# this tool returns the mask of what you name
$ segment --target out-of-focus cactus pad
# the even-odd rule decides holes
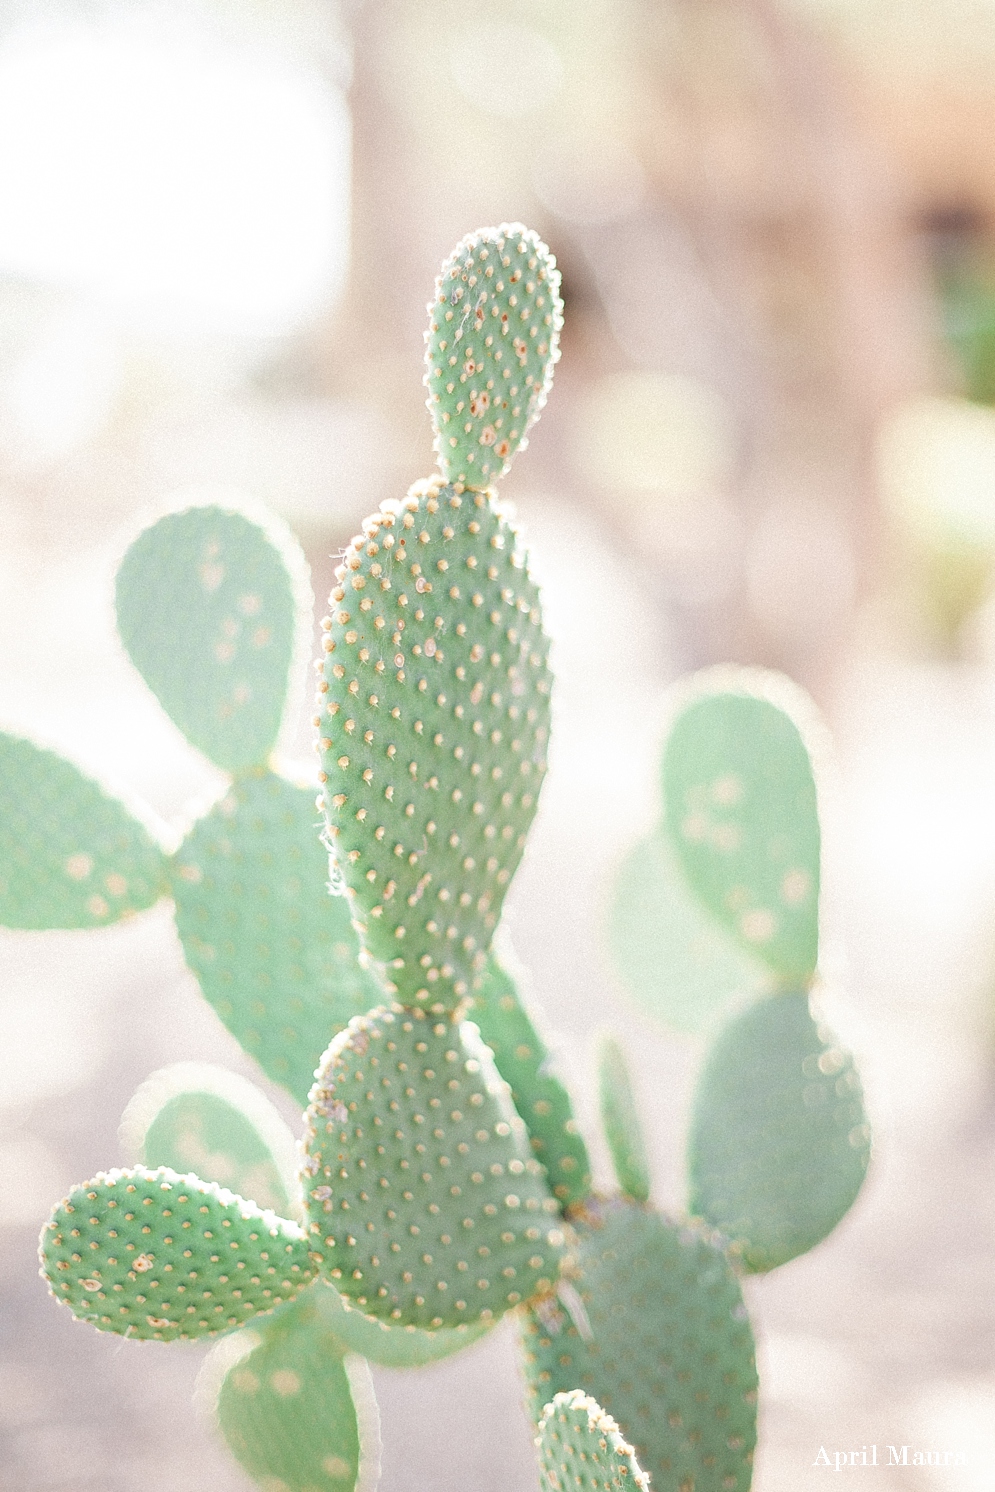
[[[533,1152],[546,1168],[548,1184],[563,1208],[583,1199],[590,1189],[590,1165],[584,1140],[577,1129],[567,1091],[556,1076],[548,1071],[549,1054],[520,1000],[512,977],[491,957],[482,986],[475,992],[471,1013],[481,1035],[494,1054],[500,1075],[510,1084],[513,1101],[528,1130]]]
[[[0,925],[21,929],[90,928],[113,922],[149,907],[167,892],[164,854],[144,827],[115,799],[65,759],[22,738],[0,733]]]
[[[180,1175],[170,1169],[137,1167],[103,1173],[73,1190],[41,1233],[41,1267],[53,1295],[98,1329],[139,1338],[169,1341],[210,1336],[227,1331],[295,1296],[314,1275],[303,1236],[296,1225],[193,1175]]]
[[[674,720],[664,752],[663,787],[667,827],[687,878],[704,903],[745,946],[785,981],[803,984],[810,980],[817,963],[820,841],[815,785],[809,756],[795,723],[770,700],[743,693],[719,692],[694,697]]]
[[[209,1064],[181,1063],[152,1074],[130,1100],[121,1121],[120,1138],[127,1158],[152,1169],[165,1166],[181,1174],[191,1173],[286,1217],[294,1213],[298,1187],[288,1185],[295,1169],[294,1138],[269,1100],[246,1080]]]
[[[526,1369],[534,1418],[555,1393],[579,1386],[608,1410],[634,1448],[654,1487],[668,1490],[691,1486],[698,1492],[748,1492],[756,1430],[756,1375],[752,1334],[737,1280],[719,1244],[696,1230],[677,1226],[638,1204],[619,1199],[604,1203],[593,1202],[575,1219],[579,1238],[576,1286],[589,1320],[591,1340],[584,1340],[554,1294],[530,1308],[523,1320]]]
[[[633,1449],[623,1437],[616,1422],[591,1398],[579,1390],[558,1394],[546,1405],[539,1423],[536,1444],[539,1454],[539,1471],[541,1492],[613,1492],[647,1492],[649,1478],[640,1468]]]
[[[690,1209],[727,1235],[749,1270],[766,1271],[812,1248],[836,1226],[858,1195],[870,1156],[870,1133],[863,1106],[861,1085],[850,1055],[839,1048],[830,1032],[813,1021],[805,992],[761,999],[731,1020],[711,1047],[696,1087],[688,1147]]]
[[[271,1078],[285,1086],[304,1107],[320,1056],[337,1030],[384,997],[375,977],[357,965],[358,948],[345,898],[329,895],[327,857],[319,841],[313,794],[267,772],[237,778],[223,799],[196,824],[170,864],[177,923],[187,962],[221,1019]]]
[[[482,969],[509,882],[521,858],[545,768],[551,682],[537,589],[529,574],[524,551],[489,494],[462,494],[435,482],[417,484],[403,504],[385,505],[345,553],[324,642],[326,659],[319,700],[324,806],[361,938],[374,957],[385,962],[401,1003],[453,1009]]]
[[[682,1032],[697,1033],[732,996],[757,992],[771,979],[768,971],[703,907],[688,885],[666,834],[656,832],[637,844],[623,861],[616,880],[609,930],[614,963],[630,994],[646,1012]]]
[[[491,1323],[486,1321],[433,1330],[388,1323],[365,1313],[362,1308],[350,1307],[329,1283],[316,1286],[331,1298],[324,1307],[336,1335],[344,1347],[379,1365],[399,1368],[420,1367],[447,1357],[473,1343],[490,1329]]]
[[[648,1159],[627,1063],[620,1047],[614,1039],[607,1037],[602,1040],[599,1053],[599,1091],[602,1120],[617,1179],[623,1192],[635,1201],[644,1202],[649,1200],[650,1182]]]
[[[265,762],[276,741],[283,715],[298,626],[308,607],[310,594],[305,563],[291,536],[274,522],[266,527],[238,511],[211,505],[168,514],[138,536],[127,552],[116,575],[117,626],[126,650],[169,715],[192,743],[220,767],[232,772]]]
[[[527,1133],[476,1027],[400,1010],[356,1018],[332,1043],[319,1072],[306,1115],[304,1175],[312,1257],[349,1300],[381,1319],[430,1328],[491,1319],[552,1285],[565,1239],[548,1214],[557,1210],[529,1146]]]
[[[426,338],[426,382],[440,468],[445,480],[480,489],[505,472],[543,406],[552,378],[562,320],[559,271],[547,246],[520,224],[503,224],[497,229],[481,229],[463,239],[443,266],[429,310],[430,323]]]
[[[364,1380],[360,1396],[371,1406],[374,1402],[368,1367],[354,1359],[347,1365],[325,1308],[332,1291],[311,1291],[250,1334],[259,1344],[233,1364],[222,1380],[216,1406],[217,1421],[233,1454],[262,1488],[291,1492],[353,1492],[359,1476],[362,1453],[361,1427],[353,1397],[353,1381],[358,1373]]]

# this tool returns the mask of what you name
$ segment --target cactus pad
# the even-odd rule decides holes
[[[562,318],[559,271],[547,246],[520,224],[504,224],[496,229],[482,229],[463,239],[446,262],[437,281],[426,340],[426,383],[440,469],[446,481],[481,490],[506,471],[515,453],[526,444],[525,433],[539,416],[551,384]]]
[[[485,1043],[492,1049],[501,1076],[509,1083],[514,1104],[526,1125],[534,1153],[546,1169],[548,1184],[564,1209],[586,1197],[590,1189],[590,1165],[584,1140],[577,1129],[567,1091],[557,1077],[548,1070],[549,1054],[520,1000],[513,980],[492,956],[481,986],[475,993],[471,1013]]]
[[[557,1210],[529,1148],[526,1130],[475,1027],[400,1009],[358,1017],[333,1041],[319,1071],[306,1115],[304,1175],[312,1257],[347,1299],[381,1319],[432,1329],[491,1319],[552,1285],[565,1239],[548,1214]]]
[[[663,787],[667,827],[688,881],[707,907],[741,943],[785,981],[799,986],[810,981],[817,963],[820,842],[815,785],[809,756],[796,724],[777,704],[753,694],[723,690],[695,694],[673,722],[664,752]],[[707,674],[701,688],[710,689]]]
[[[599,1054],[599,1096],[603,1124],[617,1179],[624,1194],[638,1202],[649,1201],[650,1181],[647,1153],[637,1111],[629,1070],[620,1046],[612,1037],[602,1039]]]
[[[182,1176],[165,1167],[153,1171],[139,1167],[102,1173],[71,1192],[42,1231],[40,1249],[42,1271],[55,1298],[67,1304],[76,1316],[102,1330],[143,1339],[191,1339],[225,1332],[295,1296],[314,1275],[303,1236],[298,1226],[193,1175]]]
[[[292,1492],[372,1492],[378,1472],[379,1438],[372,1382],[366,1364],[356,1358],[345,1358],[324,1306],[331,1291],[312,1291],[245,1335],[250,1350],[238,1356],[225,1373],[216,1396],[215,1415],[229,1447],[248,1473],[264,1488]],[[227,1341],[214,1349],[222,1361],[230,1349]],[[209,1359],[204,1371],[208,1378],[212,1365]]]
[[[167,892],[164,854],[147,831],[123,805],[63,758],[24,739],[0,732],[0,925],[21,929],[90,928],[114,922],[149,907]]]
[[[328,895],[327,858],[318,838],[313,794],[266,771],[237,778],[223,799],[196,824],[170,864],[177,923],[186,958],[205,995],[229,1029],[272,1079],[284,1085],[304,1107],[319,1059],[337,1029],[384,997],[376,979],[357,964],[358,949],[345,898]]]
[[[536,1445],[539,1452],[539,1475],[542,1492],[620,1492],[647,1492],[650,1480],[641,1470],[632,1447],[623,1438],[615,1421],[591,1398],[579,1390],[558,1394],[546,1405],[539,1423]]]
[[[756,1377],[752,1334],[737,1280],[719,1244],[696,1230],[678,1226],[636,1203],[619,1200],[592,1203],[575,1219],[579,1237],[576,1285],[588,1317],[592,1335],[586,1342],[552,1295],[530,1308],[523,1321],[526,1368],[534,1418],[554,1394],[579,1386],[607,1409],[635,1449],[640,1465],[660,1492],[692,1486],[696,1492],[748,1492],[755,1439]]]
[[[656,832],[635,845],[623,863],[616,878],[609,930],[613,960],[628,992],[643,1010],[681,1032],[696,1033],[735,995],[758,993],[770,980],[770,975],[700,903],[687,884],[665,832]]]
[[[265,763],[276,742],[284,712],[290,671],[298,648],[298,630],[310,615],[311,600],[305,561],[288,530],[269,517],[257,520],[239,511],[210,504],[167,515],[141,533],[128,550],[116,575],[117,628],[129,655],[169,715],[192,743],[217,765],[232,772]]]
[[[165,1165],[181,1174],[192,1172],[285,1217],[300,1213],[294,1138],[270,1101],[247,1080],[211,1064],[181,1062],[152,1074],[135,1093],[123,1114],[119,1134],[126,1158],[152,1169]]]
[[[850,1056],[839,1048],[830,1033],[811,1018],[807,994],[799,992],[760,1000],[732,1019],[710,1049],[696,1087],[688,1147],[691,1210],[728,1236],[749,1270],[766,1271],[808,1250],[824,1238],[844,1216],[859,1192],[869,1160],[870,1134],[863,1107],[861,1085]]]
[[[515,531],[505,522],[491,494],[459,493],[436,482],[417,484],[403,504],[385,505],[345,553],[324,642],[326,657],[319,701],[324,808],[361,937],[374,958],[385,962],[401,1004],[451,1010],[468,993],[482,968],[509,883],[521,857],[546,765],[550,679],[538,595]]]

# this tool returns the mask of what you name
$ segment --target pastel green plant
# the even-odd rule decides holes
[[[688,1147],[690,1209],[723,1231],[749,1271],[766,1271],[813,1247],[833,1229],[853,1204],[864,1180],[870,1153],[870,1132],[863,1106],[861,1085],[851,1057],[841,1049],[828,1029],[812,1020],[807,994],[798,991],[754,1003],[728,1021],[708,1051],[695,1091]]]
[[[601,1055],[602,1115],[622,1192],[598,1196],[568,1095],[519,993],[513,968],[492,947],[545,777],[551,682],[539,594],[523,543],[489,482],[505,471],[545,399],[558,350],[559,278],[549,250],[518,224],[468,237],[444,267],[430,311],[426,375],[441,471],[367,519],[338,566],[318,666],[319,799],[278,771],[275,757],[305,622],[303,571],[288,538],[256,515],[215,504],[170,515],[138,537],[117,580],[119,628],[132,657],[186,738],[230,776],[225,792],[168,853],[151,837],[141,905],[171,894],[187,962],[229,1030],[306,1109],[297,1170],[286,1124],[253,1086],[194,1063],[155,1073],[126,1110],[121,1136],[130,1164],[74,1188],[42,1233],[42,1269],[55,1296],[97,1328],[159,1340],[216,1338],[200,1387],[238,1461],[266,1492],[372,1492],[377,1470],[375,1410],[365,1362],[417,1367],[471,1344],[508,1312],[520,1322],[545,1489],[651,1486],[665,1492],[747,1492],[756,1430],[754,1345],[737,1274],[773,1236],[783,1254],[782,1204],[803,1173],[772,1128],[796,1112],[799,1086],[785,1078],[767,1108],[740,1078],[743,1061],[755,1081],[754,1048],[738,1036],[716,1050],[693,1126],[692,1199],[704,1216],[673,1220],[651,1207],[648,1157],[621,1048],[608,1042]],[[672,854],[702,927],[778,992],[768,1009],[783,1010],[814,977],[819,827],[795,738],[750,702],[732,708],[721,751],[713,748],[704,716],[689,721],[665,775],[665,828],[702,809],[706,828]],[[760,1178],[742,1203],[729,1182],[744,1174],[721,1140],[727,1114],[757,1129]],[[65,865],[54,855],[44,876],[18,881],[18,906],[64,897]],[[802,1109],[812,1104],[806,1064],[836,1050],[796,1024],[796,1037],[775,1048],[803,1065]],[[117,873],[96,830],[69,847],[103,877]],[[736,1201],[724,1222],[747,1218],[746,1236],[717,1231],[715,1194]],[[789,910],[772,928],[742,919],[771,910],[776,892]],[[786,762],[790,803],[761,800]],[[833,1165],[840,1136],[809,1125]],[[711,790],[737,773],[743,791]],[[756,719],[763,749],[749,754]]]
[[[567,1286],[535,1302],[522,1316],[522,1339],[531,1412],[540,1427],[551,1396],[580,1389],[605,1408],[634,1447],[638,1462],[656,1488],[694,1487],[699,1492],[749,1489],[756,1436],[757,1378],[752,1334],[737,1276],[721,1235],[695,1221],[674,1221],[649,1206],[644,1145],[625,1061],[617,1042],[602,1045],[602,1115],[623,1194],[610,1198],[592,1194],[570,1214],[575,1233]]]
[[[615,1421],[589,1396],[578,1390],[558,1394],[545,1406],[536,1438],[542,1492],[625,1492],[629,1489],[645,1492],[649,1485],[649,1478],[640,1468],[633,1449],[623,1438]]]
[[[291,535],[274,518],[208,503],[168,514],[140,533],[125,554],[117,578],[117,624],[129,651],[187,738],[234,775],[226,792],[167,854],[168,828],[146,829],[147,811],[131,809],[54,752],[0,733],[0,918],[6,926],[86,928],[106,924],[171,896],[187,963],[216,1012],[267,1074],[305,1104],[317,1063],[332,1034],[383,996],[379,983],[357,961],[357,946],[345,902],[328,896],[326,856],[317,836],[313,792],[278,774],[270,764],[282,718],[297,699],[310,625],[310,591],[304,559]]]
[[[638,1118],[629,1070],[620,1046],[614,1038],[607,1036],[602,1039],[599,1051],[599,1097],[605,1131],[616,1175],[623,1193],[634,1201],[647,1202],[650,1194],[649,1165],[645,1142]]]
[[[363,1359],[345,1351],[336,1331],[332,1289],[312,1290],[253,1329],[220,1342],[202,1370],[198,1388],[204,1407],[214,1414],[227,1443],[245,1470],[265,1488],[279,1486],[293,1492],[373,1492],[379,1476],[379,1427],[375,1397],[368,1366]]]
[[[820,830],[810,744],[820,737],[812,706],[788,681],[756,670],[713,668],[682,684],[676,693],[662,760],[663,819],[624,865],[613,911],[615,948],[626,947],[619,965],[643,1005],[680,1027],[714,1026],[696,1087],[688,1145],[689,1209],[726,1237],[742,1269],[770,1270],[815,1246],[843,1219],[857,1197],[870,1159],[870,1132],[854,1062],[810,1012],[810,994],[818,973]],[[641,924],[625,904],[636,865],[650,868],[650,887]],[[695,958],[667,962],[661,955],[691,934]]]

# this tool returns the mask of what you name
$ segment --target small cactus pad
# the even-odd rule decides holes
[[[327,858],[318,836],[313,794],[268,772],[237,777],[224,798],[196,824],[170,864],[177,923],[186,959],[205,995],[229,1029],[272,1079],[285,1086],[304,1107],[318,1062],[332,1037],[354,1015],[383,1000],[382,987],[357,961],[358,947],[346,899],[329,895]]]
[[[62,757],[23,739],[0,732],[0,925],[20,929],[90,928],[114,922],[149,907],[167,892],[164,854],[147,831],[124,806]]]
[[[481,229],[463,239],[443,266],[429,310],[430,324],[426,337],[426,381],[440,467],[444,480],[480,490],[506,471],[515,453],[526,444],[525,433],[539,416],[551,384],[562,320],[559,271],[547,246],[520,224],[504,224],[496,229]]]
[[[654,833],[637,844],[623,861],[616,880],[609,929],[613,960],[628,992],[643,1010],[681,1032],[698,1033],[734,995],[758,993],[770,979],[770,975],[700,903],[688,885],[665,833]]]
[[[544,1408],[535,1441],[539,1454],[539,1475],[542,1492],[647,1492],[650,1480],[640,1468],[633,1448],[625,1441],[615,1421],[591,1398],[580,1390],[557,1394]]]
[[[373,957],[386,963],[400,1003],[452,1010],[482,970],[507,888],[522,855],[545,768],[551,678],[537,592],[516,534],[501,515],[492,494],[457,492],[434,481],[417,485],[403,503],[384,506],[347,550],[331,600],[319,701],[324,808],[360,935]]]
[[[433,1330],[426,1330],[411,1326],[390,1325],[381,1319],[365,1314],[362,1308],[351,1307],[330,1284],[321,1280],[315,1288],[330,1297],[324,1307],[336,1336],[344,1347],[381,1366],[404,1368],[420,1367],[447,1357],[471,1344],[487,1333],[493,1323],[486,1321]]]
[[[232,772],[264,763],[276,742],[288,693],[288,680],[297,649],[298,629],[310,614],[310,592],[305,562],[289,531],[271,519],[257,521],[239,511],[210,504],[167,515],[137,536],[116,573],[117,627],[128,654],[169,715],[192,743],[217,765]]]
[[[210,1336],[227,1331],[295,1296],[313,1276],[305,1241],[298,1226],[193,1175],[179,1175],[170,1169],[138,1167],[102,1173],[71,1192],[42,1231],[40,1248],[42,1271],[54,1296],[69,1306],[75,1316],[102,1330],[138,1338],[169,1341]]]
[[[598,1068],[600,1105],[603,1124],[617,1179],[624,1194],[638,1202],[647,1202],[650,1194],[649,1164],[643,1135],[640,1125],[628,1066],[620,1046],[612,1037],[605,1037],[600,1044]]]
[[[688,880],[699,897],[741,943],[785,981],[799,985],[810,981],[817,963],[820,838],[815,785],[809,756],[796,725],[778,705],[753,694],[721,691],[694,695],[673,723],[664,752],[663,785],[667,827]]]
[[[578,1234],[576,1287],[589,1320],[591,1340],[584,1340],[554,1294],[532,1306],[522,1320],[532,1415],[538,1421],[543,1405],[570,1386],[584,1389],[613,1416],[658,1492],[694,1487],[694,1492],[748,1492],[755,1439],[756,1379],[753,1339],[737,1279],[718,1243],[695,1229],[677,1226],[638,1204],[620,1199],[591,1203],[575,1219]]]
[[[552,1284],[565,1238],[549,1215],[558,1211],[529,1148],[527,1133],[476,1027],[399,1009],[356,1018],[332,1043],[317,1076],[306,1117],[303,1176],[313,1258],[348,1300],[379,1318],[431,1329],[494,1318]]]
[[[223,1377],[216,1399],[216,1417],[229,1448],[252,1478],[267,1492],[360,1492],[375,1485],[379,1449],[373,1388],[367,1365],[355,1357],[346,1360],[324,1307],[329,1291],[311,1291],[245,1336],[257,1344],[234,1362]],[[230,1349],[227,1341],[216,1348],[219,1358]]]
[[[854,1202],[864,1178],[870,1155],[870,1133],[863,1106],[861,1085],[850,1056],[839,1048],[830,1032],[813,1021],[805,992],[764,998],[733,1017],[709,1051],[696,1087],[688,1146],[689,1208],[727,1236],[749,1270],[766,1271],[812,1248],[834,1228]]]
[[[246,1079],[210,1064],[184,1062],[156,1072],[140,1086],[126,1108],[118,1133],[127,1158],[152,1169],[166,1165],[181,1174],[194,1173],[283,1216],[294,1215],[299,1202],[294,1138],[270,1101]]]
[[[481,986],[474,994],[471,1014],[485,1043],[492,1049],[500,1074],[509,1084],[514,1105],[526,1124],[533,1152],[546,1169],[548,1184],[564,1209],[585,1197],[590,1189],[591,1173],[586,1147],[574,1121],[569,1095],[560,1080],[549,1070],[550,1055],[521,1003],[514,982],[492,956]]]

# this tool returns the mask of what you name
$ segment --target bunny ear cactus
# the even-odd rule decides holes
[[[648,1492],[649,1478],[640,1468],[633,1449],[623,1438],[615,1421],[591,1398],[578,1390],[567,1393],[559,1393],[545,1406],[536,1437],[539,1460],[540,1488],[545,1492]]]
[[[667,895],[657,904],[665,941],[676,939],[689,923],[679,912],[693,897],[700,964],[715,974],[710,996],[690,1001],[682,978],[688,965],[650,967],[650,957],[642,964],[641,1000],[679,1025],[693,1004],[701,1022],[730,1005],[734,990],[729,975],[739,965],[745,972],[739,1000],[708,1051],[694,1097],[688,1154],[691,1210],[726,1235],[745,1269],[770,1270],[808,1250],[833,1230],[857,1197],[869,1162],[870,1142],[860,1083],[851,1059],[810,1012],[810,994],[818,964],[820,843],[815,781],[808,743],[819,735],[812,707],[788,681],[756,670],[709,669],[682,686],[670,725],[662,762],[663,821],[636,853],[664,868]],[[639,933],[632,925],[627,973],[637,966]]]

